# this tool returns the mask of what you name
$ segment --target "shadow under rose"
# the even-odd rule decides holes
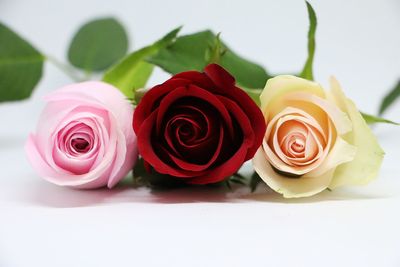
[[[26,200],[30,203],[36,205],[58,208],[72,208],[92,206],[110,205],[118,203],[150,203],[157,204],[212,203],[236,203],[261,202],[298,204],[305,203],[315,203],[331,201],[347,201],[366,200],[391,197],[389,195],[369,194],[362,194],[355,191],[340,189],[331,192],[325,191],[317,195],[308,198],[292,199],[285,199],[281,195],[274,192],[266,186],[260,185],[255,193],[251,193],[247,187],[241,186],[233,187],[232,190],[224,186],[216,187],[189,187],[173,189],[158,190],[150,189],[146,187],[136,187],[131,179],[125,179],[116,187],[111,190],[106,188],[94,190],[81,190],[59,187],[42,181],[30,187]]]
[[[115,196],[126,190],[123,186],[112,190],[105,188],[94,190],[80,190],[57,186],[43,181],[31,185],[26,195],[26,201],[35,205],[59,208],[86,207],[86,206],[101,205],[115,199]]]
[[[223,187],[213,188],[195,187],[197,188],[179,188],[175,189],[155,190],[145,187],[136,187],[131,179],[126,179],[112,189],[105,188],[90,190],[82,190],[60,187],[41,181],[30,186],[29,190],[25,198],[28,202],[37,205],[58,208],[67,208],[106,205],[118,203],[168,203],[172,204],[185,203],[208,202],[235,202],[234,198],[226,196],[232,193],[229,189]]]
[[[244,196],[241,198],[243,199],[261,202],[269,202],[280,203],[295,204],[314,203],[334,201],[358,201],[362,200],[383,199],[392,197],[390,194],[381,194],[378,192],[374,193],[368,192],[360,192],[353,188],[342,188],[336,189],[332,191],[326,190],[316,195],[308,197],[298,198],[285,198],[281,195],[275,192],[271,189],[265,186],[261,186],[255,193]]]

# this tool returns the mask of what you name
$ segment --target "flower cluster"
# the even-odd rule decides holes
[[[345,97],[337,81],[331,78],[331,91],[326,91],[317,83],[293,76],[283,75],[269,79],[260,96],[261,108],[257,105],[247,93],[236,85],[235,78],[219,65],[211,64],[205,67],[204,72],[188,71],[174,75],[168,80],[148,90],[135,108],[117,88],[103,82],[87,82],[70,85],[56,91],[46,97],[47,105],[42,114],[35,133],[29,136],[26,146],[26,152],[33,167],[43,178],[58,185],[82,188],[114,187],[133,168],[139,155],[143,160],[146,170],[177,179],[188,184],[206,184],[220,182],[235,174],[247,160],[253,159],[254,170],[272,189],[286,197],[301,197],[313,195],[326,189],[348,184],[364,184],[377,175],[383,155],[376,139],[353,103]]]

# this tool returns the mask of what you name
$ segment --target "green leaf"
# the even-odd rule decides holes
[[[134,104],[136,104],[136,105],[140,102],[142,98],[148,91],[148,89],[144,88],[139,88],[141,89],[137,89],[136,88],[134,97],[133,101],[134,99]]]
[[[260,98],[261,92],[262,94],[262,89],[252,89],[241,87],[259,107],[261,105]]]
[[[179,37],[174,43],[162,49],[155,55],[149,58],[148,61],[160,67],[171,74],[176,74],[184,71],[193,70],[202,71],[209,62],[210,60],[209,51],[211,46],[215,45],[216,35],[209,30]],[[244,58],[238,55],[231,50],[221,41],[222,48],[218,48],[221,50],[226,50],[219,60],[220,60],[220,65],[227,69],[236,79],[239,85],[248,88],[263,88],[269,76],[263,67]]]
[[[148,61],[160,67],[171,74],[176,74],[184,71],[193,70],[202,71],[207,63],[206,52],[209,47],[215,39],[215,35],[210,31],[205,31],[179,37],[178,37],[174,43],[163,49],[162,49],[156,54],[148,59]]]
[[[227,51],[223,46],[221,42],[220,37],[221,33],[218,33],[215,38],[214,44],[211,45],[206,51],[206,58],[207,64],[215,63],[216,64],[220,64],[221,58],[226,52]]]
[[[149,172],[147,172],[144,166],[144,160],[141,158],[139,158],[133,170],[134,183],[138,186],[144,185],[152,188],[161,189],[167,189],[184,187],[191,186],[187,184],[181,179],[167,175],[158,173],[153,169]]]
[[[230,181],[228,182],[230,182],[242,185],[246,185],[246,184],[243,180],[232,178],[228,180]]]
[[[400,95],[400,80],[396,85],[383,99],[379,108],[379,115],[382,115],[390,105],[392,105],[395,101]]]
[[[259,65],[239,56],[232,51],[228,49],[225,54],[221,58],[221,65],[229,71],[235,78],[237,82],[241,87],[245,87],[253,89],[257,89],[264,88],[267,80],[271,77],[267,73],[264,68]]]
[[[314,80],[313,73],[313,64],[315,49],[315,36],[317,25],[317,18],[314,10],[310,3],[306,2],[309,19],[310,25],[309,24],[308,41],[308,57],[306,62],[300,75],[300,77],[310,80]]]
[[[153,70],[153,65],[145,61],[146,58],[157,53],[161,49],[170,44],[176,37],[181,27],[175,29],[153,44],[138,50],[128,55],[115,65],[108,70],[103,77],[103,81],[112,84],[118,88],[129,98],[134,98],[134,94],[135,90],[144,87]]]
[[[361,114],[366,122],[367,124],[384,123],[398,125],[400,125],[399,123],[388,120],[383,118],[368,114],[361,112]]]
[[[256,189],[258,185],[262,180],[258,174],[257,172],[254,172],[251,177],[250,180],[249,185],[252,193],[253,192],[256,190]]]
[[[81,27],[73,38],[68,51],[68,58],[72,65],[76,67],[84,70],[88,73],[95,71],[100,71],[106,69],[120,59],[126,54],[128,46],[128,38],[124,28],[118,21],[112,18],[104,18],[102,19],[96,19],[85,24]]]
[[[44,56],[30,44],[4,25],[0,23],[0,102],[7,101],[12,101],[25,99],[29,97],[42,76]]]

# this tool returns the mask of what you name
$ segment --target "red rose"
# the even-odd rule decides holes
[[[157,172],[181,178],[192,184],[204,184],[218,182],[228,177],[236,172],[244,162],[252,158],[262,141],[266,127],[263,115],[258,107],[250,97],[242,90],[235,86],[235,80],[228,72],[218,65],[212,64],[206,67],[203,73],[195,71],[188,71],[177,74],[162,84],[155,86],[144,95],[135,111],[133,122],[133,128],[137,135],[139,152],[146,163],[154,168]]]

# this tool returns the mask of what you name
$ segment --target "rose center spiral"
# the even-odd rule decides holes
[[[296,152],[300,152],[304,151],[305,146],[304,141],[305,140],[298,139],[296,138],[295,140],[290,146],[291,149]]]
[[[90,149],[90,144],[86,139],[82,138],[75,138],[71,140],[71,146],[79,153],[85,153],[89,151]]]

